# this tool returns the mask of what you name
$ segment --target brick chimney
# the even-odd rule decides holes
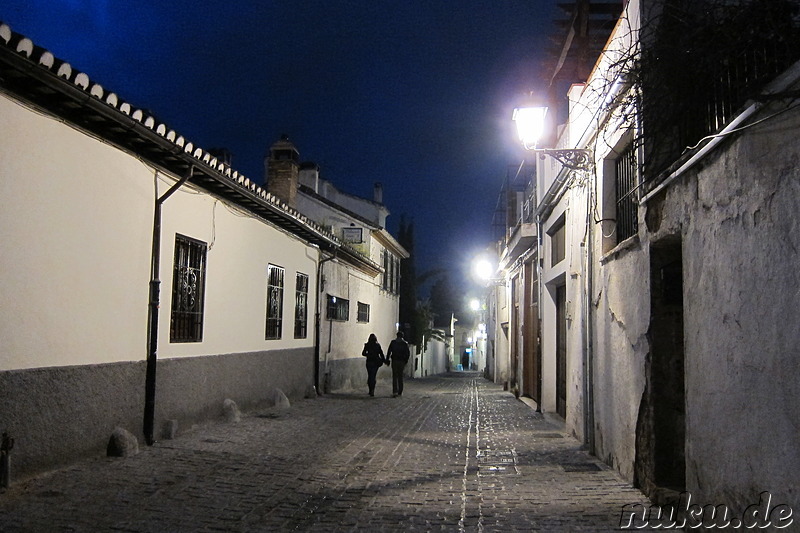
[[[280,140],[274,143],[270,148],[265,163],[267,190],[293,208],[297,207],[295,200],[298,186],[299,162],[299,153],[293,144],[289,141],[287,136],[283,135]]]

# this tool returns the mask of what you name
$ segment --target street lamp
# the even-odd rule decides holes
[[[479,280],[484,281],[489,280],[495,272],[495,268],[493,264],[488,259],[484,258],[479,258],[474,261],[473,267],[473,271],[475,275]]]
[[[545,132],[545,119],[548,109],[545,105],[535,107],[523,107],[515,109],[512,118],[516,122],[518,135],[525,149],[539,154],[543,157],[548,155],[556,159],[566,168],[573,170],[589,171],[593,169],[592,151],[587,149],[546,149],[536,148],[537,144]]]

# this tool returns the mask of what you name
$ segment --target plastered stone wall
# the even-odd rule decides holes
[[[800,510],[797,482],[800,476],[800,379],[800,273],[797,268],[800,245],[800,149],[793,133],[800,129],[800,112],[794,110],[777,115],[729,139],[640,210],[640,241],[604,259],[595,271],[596,280],[593,302],[595,317],[595,452],[630,480],[634,478],[636,424],[646,380],[645,363],[649,354],[649,267],[651,247],[667,239],[679,239],[682,249],[685,371],[686,487],[697,502],[728,505],[740,511],[759,500],[759,492],[770,491],[775,504],[784,503]],[[786,106],[777,103],[757,117],[762,118]]]

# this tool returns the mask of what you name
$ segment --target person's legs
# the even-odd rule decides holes
[[[403,390],[403,374],[405,363],[401,362],[392,361],[393,395],[401,395]]]
[[[398,388],[397,393],[398,395],[402,395],[403,389],[403,375],[405,364],[406,363],[402,363],[399,365],[398,378]]]
[[[393,396],[398,394],[398,381],[401,376],[401,372],[398,371],[398,364],[393,360],[391,365],[392,369],[392,388]]]
[[[367,364],[368,382],[369,393],[371,396],[374,395],[374,391],[376,384],[376,377],[378,366],[369,364]]]

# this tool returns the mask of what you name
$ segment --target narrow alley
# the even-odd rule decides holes
[[[374,399],[361,390],[299,401],[284,410],[273,408],[244,414],[240,423],[215,422],[141,449],[136,456],[119,459],[100,457],[13,485],[0,494],[0,521],[3,531],[127,531],[132,532],[267,531],[617,531],[623,505],[647,502],[642,495],[619,477],[616,472],[581,450],[580,443],[565,433],[561,419],[544,416],[477,373],[461,372],[408,381],[403,397],[392,398],[386,381],[379,382]]]

